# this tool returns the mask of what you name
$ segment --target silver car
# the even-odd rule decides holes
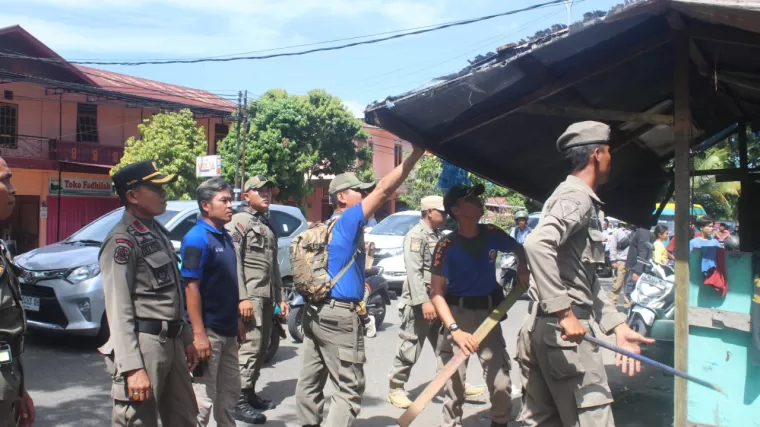
[[[99,341],[107,339],[109,333],[105,315],[104,296],[98,261],[100,245],[110,231],[122,216],[123,208],[119,208],[95,220],[65,240],[22,254],[15,258],[16,264],[24,270],[20,279],[23,306],[26,311],[30,328],[77,335],[97,337]],[[308,228],[306,219],[298,208],[284,205],[272,205],[270,209],[272,220],[278,234],[280,271],[285,282],[291,275],[289,245],[292,238]],[[169,232],[169,236],[178,252],[183,237],[195,224],[200,214],[197,201],[170,201],[164,214],[156,218]]]

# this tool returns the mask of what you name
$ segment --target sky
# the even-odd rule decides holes
[[[171,0],[0,0],[0,27],[20,25],[67,60],[126,60],[203,58],[244,53],[251,55],[304,50],[321,46],[306,46],[268,52],[258,51],[426,26],[520,9],[547,0]],[[359,118],[368,103],[421,87],[432,79],[465,68],[467,60],[559,23],[567,24],[567,10],[563,4],[472,24],[370,45],[300,56],[264,60],[217,63],[133,66],[92,66],[145,78],[206,90],[235,100],[239,90],[247,90],[250,99],[276,87],[299,95],[319,87],[338,97]],[[573,0],[572,21],[580,20],[585,11],[608,9],[623,0]]]

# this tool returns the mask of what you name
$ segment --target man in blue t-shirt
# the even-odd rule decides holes
[[[201,363],[194,372],[193,385],[199,410],[198,426],[208,426],[212,413],[218,426],[235,427],[235,419],[248,423],[261,422],[260,414],[237,410],[233,413],[241,388],[238,360],[238,338],[241,320],[238,315],[239,294],[238,287],[236,255],[232,238],[223,226],[232,218],[232,198],[229,185],[222,178],[214,178],[204,182],[197,188],[196,193],[201,212],[201,220],[184,236],[181,248],[182,265],[181,273],[185,281],[187,314],[193,330],[193,341]]]
[[[329,376],[334,388],[329,414],[323,425],[330,426],[351,426],[358,415],[365,386],[363,366],[365,361],[364,338],[364,327],[361,323],[356,309],[364,294],[364,270],[365,262],[363,229],[368,219],[391,197],[406,178],[424,151],[415,147],[413,153],[377,184],[363,183],[352,173],[345,173],[334,177],[329,187],[330,200],[335,209],[334,226],[331,231],[327,250],[329,275],[334,278],[343,271],[325,301],[314,304],[307,304],[303,323],[304,331],[302,366],[296,389],[298,423],[303,426],[317,426],[323,423],[324,394],[323,390]]]
[[[438,352],[439,366],[444,366],[453,358],[456,348],[468,355],[477,351],[483,370],[490,396],[492,427],[506,427],[511,413],[511,384],[509,375],[510,363],[500,325],[498,325],[478,344],[471,335],[489,315],[493,309],[504,300],[504,293],[496,278],[495,263],[498,252],[514,253],[518,261],[518,283],[527,289],[528,273],[524,249],[518,242],[496,226],[479,224],[484,212],[481,196],[485,190],[481,184],[474,187],[457,186],[448,191],[444,199],[444,206],[447,213],[457,221],[457,231],[441,238],[434,251],[431,283],[431,300],[444,327],[439,338]],[[463,410],[466,363],[448,380],[445,388],[446,396],[443,408],[443,426],[461,425]]]

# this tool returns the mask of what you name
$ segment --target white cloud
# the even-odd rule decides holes
[[[366,104],[354,101],[348,100],[341,101],[345,107],[352,113],[355,118],[364,118],[364,111],[366,107]]]
[[[441,1],[426,0],[156,0],[26,0],[29,13],[0,12],[0,26],[19,24],[55,50],[73,50],[97,53],[117,53],[183,56],[210,56],[234,52],[266,49],[314,41],[314,37],[304,37],[296,25],[290,25],[297,19],[322,19],[326,21],[359,18],[371,19],[375,26],[365,32],[413,27],[444,21],[444,6]],[[81,14],[90,15],[90,25],[82,26]],[[45,13],[34,13],[36,9]]]

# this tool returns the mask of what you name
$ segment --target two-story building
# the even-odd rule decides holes
[[[403,159],[412,151],[411,144],[383,129],[366,123],[362,125],[364,132],[368,134],[367,141],[355,141],[358,150],[364,144],[369,144],[373,154],[372,162],[376,180],[382,179],[404,160]],[[306,208],[306,216],[308,221],[323,221],[328,219],[333,212],[329,202],[328,187],[333,175],[312,177],[311,182],[315,189],[311,196],[307,199]],[[407,208],[397,197],[405,191],[403,186],[397,192],[375,215],[378,221],[395,212]]]
[[[132,136],[139,137],[138,125],[156,113],[189,108],[194,114],[197,124],[206,132],[210,153],[216,153],[216,142],[228,134],[230,116],[237,103],[208,92],[134,77],[117,73],[71,64],[19,26],[0,28],[0,154],[12,169],[13,183],[17,189],[17,207],[12,217],[0,222],[0,238],[6,240],[19,253],[64,239],[99,216],[119,206],[119,201],[112,192],[109,171],[121,158],[126,140]]]

